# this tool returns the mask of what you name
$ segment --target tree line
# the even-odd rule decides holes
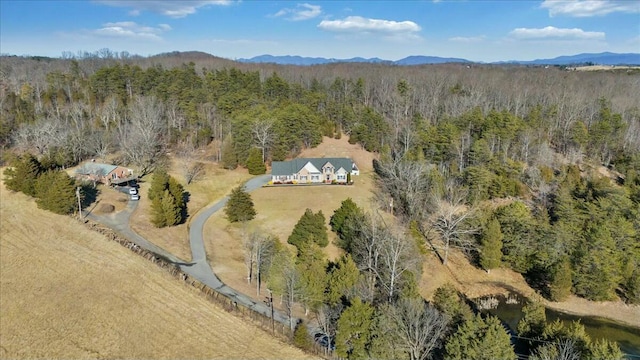
[[[295,250],[286,247],[274,236],[259,230],[244,236],[244,247],[247,281],[256,285],[256,295],[260,297],[263,280],[280,300],[290,321],[289,325],[294,329],[294,343],[304,349],[310,349],[313,341],[305,322],[295,323],[293,314],[296,306],[303,307],[306,315],[316,323],[326,351],[334,352],[339,358],[354,359],[378,358],[407,359],[517,359],[512,338],[497,318],[474,312],[467,299],[448,284],[437,289],[432,302],[425,301],[419,293],[417,281],[422,275],[421,259],[425,254],[420,237],[399,229],[391,229],[380,216],[366,213],[350,199],[346,199],[330,218],[330,227],[339,237],[338,245],[346,252],[334,261],[328,261],[321,249],[328,245],[324,214],[307,209],[296,224],[287,241]],[[578,322],[565,325],[559,322],[547,323],[542,303],[532,300],[524,308],[524,317],[518,325],[518,336],[526,340],[522,351],[536,359],[554,359],[563,354],[575,359],[621,359],[623,355],[617,344],[603,340],[593,341],[584,331],[584,327]],[[230,222],[249,222],[256,214],[250,196],[240,187],[234,190],[225,208]],[[233,214],[248,212],[253,215],[239,219]]]
[[[640,113],[636,94],[640,93],[638,73],[569,73],[556,69],[480,66],[469,69],[457,65],[398,67],[375,64],[336,64],[314,67],[253,66],[168,56],[145,59],[75,59],[60,61],[16,59],[2,63],[0,142],[5,148],[32,153],[55,168],[117,152],[121,162],[137,166],[143,174],[156,170],[171,149],[186,154],[205,145],[215,149],[215,159],[228,169],[246,165],[253,174],[263,173],[268,162],[296,156],[302,149],[320,144],[323,136],[342,137],[380,155],[374,164],[380,210],[398,218],[399,225],[388,225],[379,213],[365,214],[353,204],[345,204],[329,220],[346,258],[330,265],[321,257],[322,237],[311,233],[325,214],[307,213],[291,241],[298,251],[261,266],[279,242],[266,235],[247,236],[249,281],[256,276],[272,279],[269,287],[280,291],[285,304],[299,303],[323,320],[318,320],[333,339],[338,339],[337,322],[344,309],[354,304],[352,319],[342,323],[377,324],[376,310],[380,304],[396,304],[414,294],[423,252],[433,252],[446,264],[450,251],[464,251],[472,263],[489,271],[501,265],[522,273],[532,286],[552,300],[561,300],[571,293],[593,300],[622,299],[630,303],[640,302],[640,213]],[[177,222],[181,199],[166,180],[157,196],[158,224]],[[367,352],[376,347],[367,334],[341,339],[341,356],[360,357],[363,345]],[[343,267],[358,269],[358,278],[350,280],[338,272]],[[334,271],[336,278],[354,286],[328,285]],[[184,171],[197,175],[197,164],[188,164]],[[488,325],[477,323],[473,327],[489,335]],[[246,222],[251,216],[226,214]]]

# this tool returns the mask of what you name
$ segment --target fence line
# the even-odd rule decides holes
[[[158,255],[139,246],[133,242],[119,235],[113,230],[107,227],[87,219],[80,220],[86,227],[103,235],[109,240],[116,242],[134,253],[155,264],[162,269],[166,271],[175,278],[181,280],[186,284],[199,290],[202,295],[210,301],[219,304],[227,311],[235,314],[245,319],[249,319],[266,331],[271,332],[276,336],[288,342],[292,339],[292,333],[288,326],[275,321],[272,329],[272,319],[237,302],[223,294],[213,289],[197,280],[192,278],[186,273],[182,271],[179,267],[163,257]]]

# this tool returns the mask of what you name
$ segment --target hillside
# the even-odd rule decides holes
[[[278,236],[282,243],[286,243],[287,238],[296,223],[307,207],[315,211],[322,210],[328,223],[330,217],[344,199],[350,197],[360,206],[368,210],[374,207],[373,198],[375,191],[372,166],[373,154],[366,151],[358,145],[350,145],[345,137],[339,140],[325,137],[322,144],[315,148],[305,149],[298,157],[350,157],[357,163],[363,174],[355,178],[356,184],[352,187],[339,187],[265,188],[257,190],[251,194],[258,213],[257,218],[249,223],[247,229],[229,223],[221,213],[215,214],[205,226],[205,239],[211,239],[207,245],[207,249],[213,269],[225,283],[258,300],[253,285],[247,284],[241,238],[244,231],[265,230]],[[502,268],[493,270],[489,273],[471,264],[465,255],[454,250],[450,256],[448,265],[444,266],[436,255],[430,252],[424,257],[422,278],[419,283],[420,294],[431,301],[435,289],[445,284],[450,283],[469,298],[512,292],[518,292],[527,296],[535,296],[535,290],[530,287],[521,274],[509,269]],[[640,319],[636,316],[639,306],[628,306],[620,301],[610,302],[592,302],[572,295],[568,300],[561,302],[544,301],[546,306],[558,310],[586,316],[600,316],[640,328]],[[329,258],[334,259],[343,252],[331,243],[326,251]],[[335,239],[335,234],[330,231],[330,239]]]
[[[35,203],[24,195],[8,192],[2,184],[0,188],[0,292],[0,358],[46,358],[50,359],[91,358],[171,358],[248,359],[280,358],[300,359],[310,357],[205,299],[197,290],[184,285],[151,263],[101,235],[85,228],[71,219],[37,209]]]

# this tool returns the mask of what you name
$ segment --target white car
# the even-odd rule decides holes
[[[129,193],[130,195],[134,195],[138,194],[138,192],[136,188],[133,187],[129,189]]]
[[[136,201],[140,199],[140,198],[138,194],[132,194],[131,196],[131,200],[136,200]]]

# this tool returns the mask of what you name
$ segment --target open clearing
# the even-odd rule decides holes
[[[199,210],[217,200],[227,195],[232,189],[251,178],[246,169],[226,170],[211,162],[204,162],[204,173],[199,180],[185,186],[185,191],[189,193],[188,210],[188,217],[185,223],[177,226],[161,228],[155,228],[151,222],[151,202],[147,196],[152,177],[148,175],[140,185],[140,198],[138,207],[131,217],[130,224],[133,230],[146,239],[151,239],[157,245],[186,261],[192,260],[188,236],[188,224]],[[173,161],[169,174],[175,178],[182,184],[187,184],[180,170],[180,159]]]
[[[272,336],[243,319],[237,317],[205,299],[197,290],[178,281],[160,268],[101,235],[87,229],[70,218],[39,210],[33,200],[21,194],[8,192],[0,183],[0,358],[48,358],[81,359],[85,358],[208,359],[302,359],[311,357]]]
[[[255,190],[251,194],[257,213],[256,218],[248,223],[246,230],[239,224],[230,224],[222,211],[215,213],[204,226],[204,239],[212,269],[224,283],[258,300],[254,286],[247,284],[242,243],[243,232],[262,231],[276,235],[284,245],[293,228],[307,208],[317,212],[322,209],[329,230],[329,219],[335,209],[339,208],[342,201],[350,197],[360,206],[370,210],[373,194],[373,163],[374,155],[363,150],[360,145],[348,144],[346,137],[338,140],[326,137],[323,142],[316,148],[304,150],[299,157],[349,157],[353,159],[360,170],[360,175],[353,177],[354,185],[328,185],[267,187]],[[342,252],[332,243],[336,234],[329,232],[330,245],[324,250],[329,259],[336,259]]]
[[[372,166],[373,155],[365,151],[359,145],[350,145],[345,138],[337,140],[324,137],[323,143],[316,148],[305,150],[299,157],[352,157],[361,170],[361,175],[353,178],[357,183],[353,186],[272,187],[259,189],[251,193],[257,212],[256,218],[247,224],[246,230],[239,225],[229,223],[225,218],[223,212],[218,212],[205,224],[204,237],[208,255],[214,271],[226,284],[260,301],[265,298],[257,298],[254,286],[247,284],[242,243],[243,232],[249,232],[260,229],[277,235],[284,244],[291,231],[307,207],[315,211],[322,210],[327,220],[327,229],[329,218],[345,198],[350,197],[360,206],[370,210],[373,206],[371,200],[374,194]],[[537,296],[521,275],[509,269],[493,269],[490,274],[472,265],[462,253],[454,250],[450,252],[448,266],[443,266],[437,256],[431,252],[426,255],[419,287],[421,293],[426,299],[431,299],[435,290],[446,283],[451,283],[468,297],[472,298],[515,291],[530,297]],[[640,328],[640,306],[629,306],[620,301],[612,302],[592,302],[573,296],[561,303],[544,301],[545,305],[554,309],[579,315],[600,316]],[[325,251],[331,260],[340,255],[341,250],[330,244]],[[330,241],[335,239],[335,233],[329,232]]]

